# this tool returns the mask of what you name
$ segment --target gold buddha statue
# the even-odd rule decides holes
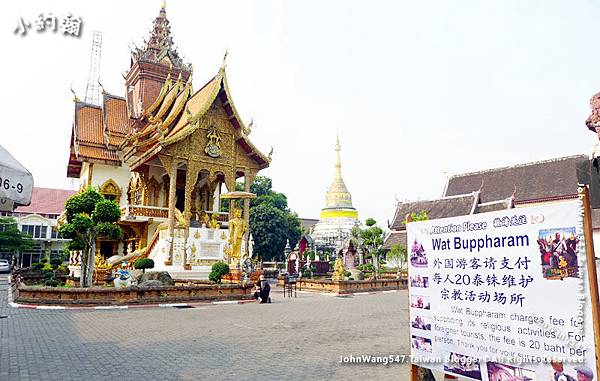
[[[229,235],[228,240],[229,248],[227,249],[227,253],[230,261],[230,265],[234,265],[237,266],[241,257],[241,248],[244,235],[247,230],[247,224],[241,216],[241,210],[235,207],[232,212],[233,218],[229,220]]]

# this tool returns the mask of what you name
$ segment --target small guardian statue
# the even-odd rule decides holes
[[[335,261],[334,267],[334,271],[332,277],[332,281],[337,281],[344,280],[345,276],[345,270],[342,258],[338,257]]]

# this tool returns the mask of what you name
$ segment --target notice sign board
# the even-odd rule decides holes
[[[552,380],[556,381],[597,380],[593,331],[581,208],[581,203],[576,200],[539,206],[443,219],[409,223],[407,227],[409,262],[409,284],[411,339],[411,359],[414,364],[472,380],[499,381]],[[580,378],[587,374],[594,378]]]

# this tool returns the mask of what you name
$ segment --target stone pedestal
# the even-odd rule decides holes
[[[229,274],[227,274],[221,278],[223,282],[234,283],[239,283],[243,277],[243,273],[241,270],[237,269],[231,269]],[[258,270],[254,270],[250,275],[250,280],[255,283],[259,278],[262,273],[262,271]]]

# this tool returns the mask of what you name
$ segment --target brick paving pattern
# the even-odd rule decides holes
[[[311,294],[298,294],[298,298],[286,298],[273,286],[273,304],[216,305],[187,309],[167,308],[64,311],[15,309],[7,305],[7,277],[0,274],[0,315],[10,315],[5,319],[0,319],[0,380],[202,380],[408,380],[408,365],[392,365],[337,364],[341,355],[384,355],[409,353],[407,291],[345,298]]]

